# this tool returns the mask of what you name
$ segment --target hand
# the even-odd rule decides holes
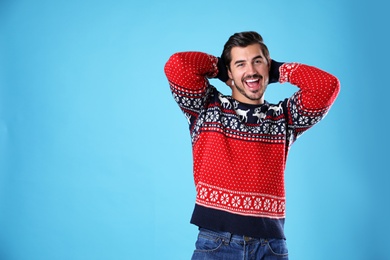
[[[217,65],[218,69],[218,73],[217,78],[226,83],[227,80],[229,80],[227,68],[222,58],[218,58],[218,62]]]
[[[269,74],[269,83],[272,83],[279,82],[280,72],[279,74],[279,69],[283,62],[278,62],[274,60],[271,60],[271,62]]]

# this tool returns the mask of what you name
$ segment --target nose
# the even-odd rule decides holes
[[[256,74],[257,73],[255,69],[254,64],[251,63],[248,67],[247,74],[252,75]]]

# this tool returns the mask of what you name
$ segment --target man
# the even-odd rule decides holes
[[[226,43],[221,58],[199,52],[183,52],[172,55],[164,67],[175,100],[188,119],[193,147],[193,167],[197,196],[191,222],[199,227],[199,233],[192,259],[289,259],[284,235],[285,203],[284,172],[289,148],[299,135],[321,120],[325,116],[339,92],[339,82],[337,78],[317,68],[297,63],[282,63],[272,60],[261,36],[255,32],[243,32],[232,35]],[[288,82],[298,87],[298,91],[278,104],[271,104],[264,100],[264,93],[268,84],[275,82]],[[217,91],[209,82],[208,78],[218,78],[232,88],[232,96],[226,96]]]

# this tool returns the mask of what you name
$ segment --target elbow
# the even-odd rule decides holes
[[[176,52],[175,54],[171,55],[165,64],[164,69],[165,74],[168,75],[176,60],[177,60],[177,56],[178,56]]]
[[[323,100],[324,101],[323,106],[326,107],[330,107],[335,101],[339,93],[340,89],[340,83],[338,79],[332,75],[331,74],[329,78],[328,79],[328,83],[325,85],[327,86],[324,90],[326,89],[326,93]]]
[[[332,98],[334,101],[338,95],[340,91],[340,82],[338,78],[334,76],[333,77],[332,82],[331,87],[332,85],[333,94]]]
[[[183,62],[183,53],[177,52],[179,53],[175,53],[172,55],[170,57],[166,63],[164,67],[164,72],[168,79],[169,79],[173,76],[176,71],[177,74],[177,69],[182,67],[181,65]]]

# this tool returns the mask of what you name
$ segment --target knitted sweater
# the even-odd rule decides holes
[[[285,198],[284,172],[289,148],[299,135],[321,120],[326,114],[337,96],[339,89],[339,82],[337,78],[317,68],[297,63],[284,63],[279,69],[280,74],[279,83],[289,82],[300,89],[290,97],[276,104],[271,104],[266,101],[260,105],[252,105],[239,102],[230,96],[226,96],[217,91],[209,82],[208,78],[218,77],[218,58],[201,52],[183,52],[172,55],[164,67],[174,98],[188,120],[192,140],[193,162],[193,172],[197,195],[191,223],[203,228],[260,238],[284,238]]]

